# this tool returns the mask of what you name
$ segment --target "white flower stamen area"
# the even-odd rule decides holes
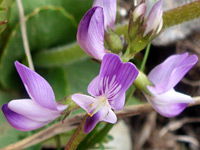
[[[100,97],[96,97],[97,102],[96,102],[90,104],[91,110],[95,107],[95,109],[91,112],[93,113],[89,113],[87,114],[91,117],[100,110],[104,107],[111,107],[108,102],[107,98],[104,96],[98,96]]]

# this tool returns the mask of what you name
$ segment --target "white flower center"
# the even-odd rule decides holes
[[[109,104],[106,97],[105,96],[101,96],[96,98],[97,102],[95,103],[91,103],[90,106],[92,110],[92,107],[96,107],[95,108],[92,112],[93,113],[89,113],[87,114],[91,117],[101,109],[106,106],[109,106]]]

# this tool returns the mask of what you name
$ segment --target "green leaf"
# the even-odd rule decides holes
[[[7,146],[12,143],[16,142],[20,140],[20,137],[24,137],[27,133],[26,132],[22,132],[15,129],[11,126],[10,126],[5,117],[2,111],[0,111],[0,148]],[[0,91],[0,107],[2,107],[2,105],[8,102],[8,101],[12,99],[12,97],[10,93],[6,93],[2,91]]]
[[[81,49],[77,43],[74,43],[69,45],[58,47],[59,48],[54,48],[47,50],[36,53],[37,54],[33,56],[33,60],[34,60],[36,66],[43,67],[51,67],[63,65],[68,65],[78,61],[80,61],[84,59],[88,58],[88,55]]]
[[[76,28],[75,28],[71,19],[68,15],[64,13],[63,9],[55,7],[45,7],[37,10],[28,16],[26,24],[27,24],[27,30],[30,47],[32,51],[38,51],[47,48],[53,47],[57,45],[61,45],[65,43],[72,42],[76,37]],[[21,32],[19,26],[17,26],[10,36],[10,37],[2,55],[1,62],[0,70],[1,76],[0,78],[2,83],[4,87],[12,89],[16,86],[15,75],[14,61],[22,59],[25,55],[21,36]]]
[[[79,92],[87,94],[87,88],[89,83],[97,76],[99,72],[100,64],[99,64],[88,59],[89,60],[84,60],[71,65],[66,67],[67,74],[69,79],[69,93],[72,94]]]
[[[25,16],[26,16],[33,12],[34,10],[39,9],[42,7],[53,6],[62,6],[62,0],[21,0],[23,7]],[[18,7],[16,0],[11,10],[9,24],[13,29],[18,22],[19,22],[19,18]]]
[[[67,96],[68,92],[68,82],[66,72],[63,68],[52,68],[48,69],[44,69],[40,71],[40,75],[44,77],[49,83],[52,87],[56,97],[57,102],[58,101],[62,99]]]

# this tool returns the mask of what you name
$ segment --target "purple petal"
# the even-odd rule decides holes
[[[55,96],[53,91],[51,87],[47,81],[42,77],[38,74],[29,68],[21,64],[17,61],[16,60],[15,65],[17,70],[20,76],[27,91],[32,100],[33,100],[41,106],[45,108],[53,110],[57,110],[56,106],[57,106],[55,99]]]
[[[117,119],[117,117],[114,112],[110,109],[108,113],[103,120],[103,121],[108,122],[113,124],[116,123]]]
[[[101,96],[105,96],[112,105],[113,109],[123,108],[124,100],[122,97],[124,97],[126,91],[130,86],[136,78],[138,74],[138,71],[136,67],[131,63],[122,63],[118,55],[114,54],[106,54],[103,59],[101,67],[99,76],[98,76],[89,84],[88,89],[88,93],[95,97]],[[118,103],[120,99],[120,106],[118,106]],[[115,102],[110,102],[112,101],[117,101]]]
[[[115,111],[122,110],[123,109],[125,102],[125,92],[124,94],[119,96],[115,99],[113,100],[109,100],[109,103],[112,109],[117,110]]]
[[[192,55],[188,56],[188,53],[186,53],[179,55],[181,54],[171,56],[164,61],[164,62],[157,66],[149,73],[148,78],[155,86],[150,89],[159,94],[163,93],[173,88],[184,76],[196,63],[198,61],[198,57],[196,55]]]
[[[92,131],[96,125],[100,120],[99,117],[100,119],[100,112],[97,112],[97,113],[92,116],[93,117],[88,116],[86,122],[84,126],[84,130],[83,128],[85,134],[86,134]]]
[[[194,101],[191,96],[190,96],[177,92],[173,89],[169,90],[169,91],[159,95],[154,95],[156,93],[152,93],[153,95],[152,97],[146,95],[147,98],[152,105],[152,106],[157,112],[163,116],[168,117],[173,117],[178,115],[186,108],[189,103],[194,103]]]
[[[104,120],[105,117],[105,121],[107,116],[110,112],[110,108],[108,107],[103,107],[103,108],[93,115],[91,118],[89,115],[84,126],[84,133],[86,134],[92,131],[98,122]],[[111,113],[110,115],[112,115]]]
[[[162,0],[159,0],[153,7],[150,12],[145,22],[146,26],[145,32],[144,35],[145,37],[151,30],[156,31],[159,26],[161,21],[162,21],[163,10],[162,9]]]
[[[90,112],[95,108],[94,104],[98,101],[96,99],[90,96],[89,96],[82,94],[75,94],[73,95],[72,95],[71,99],[78,105],[82,108],[88,113],[92,113]]]
[[[99,6],[103,8],[104,16],[104,27],[106,31],[107,29],[108,26],[112,29],[114,30],[114,26],[116,18],[117,8],[117,1],[115,0],[95,0],[93,6]]]
[[[103,9],[99,7],[95,7],[93,8],[92,8],[85,14],[80,23],[78,28],[77,37],[77,41],[81,48],[89,55],[97,59],[102,60],[103,57],[107,52],[104,47],[104,22]]]
[[[59,104],[57,102],[57,110],[61,112],[68,108],[68,106],[67,105]]]
[[[62,114],[58,111],[55,111],[42,107],[35,102],[29,99],[22,99],[20,100],[13,100],[8,103],[8,105],[9,109],[20,115],[23,115],[25,117],[38,122],[46,122],[51,121],[55,119],[61,115]]]
[[[25,117],[21,115],[16,113],[8,108],[8,104],[5,104],[2,106],[2,110],[6,118],[10,124],[10,125],[19,130],[24,131],[30,131],[41,127],[50,122],[38,122]]]
[[[147,7],[146,3],[141,3],[143,4],[138,5],[135,9],[133,13],[133,17],[134,21],[136,21],[138,17],[142,16],[141,15],[145,16],[146,11]]]

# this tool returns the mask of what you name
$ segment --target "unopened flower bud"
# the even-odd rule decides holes
[[[108,27],[108,32],[106,32],[105,37],[106,42],[107,44],[113,52],[120,53],[118,52],[122,51],[123,47],[123,44],[121,39],[120,36],[109,28]]]
[[[145,37],[148,33],[152,31],[153,34],[156,33],[160,32],[163,22],[162,19],[163,14],[162,5],[162,0],[159,0],[153,7],[150,12],[149,15],[148,15],[144,25],[146,26],[145,31],[143,35]]]
[[[133,21],[135,22],[139,17],[143,17],[144,18],[146,11],[147,7],[146,3],[141,3],[143,4],[138,5],[135,9],[133,13]]]

